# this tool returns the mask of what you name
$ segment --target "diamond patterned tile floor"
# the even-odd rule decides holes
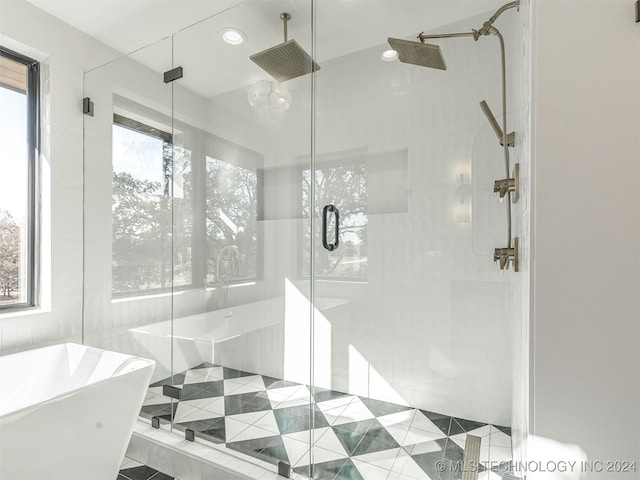
[[[285,462],[299,477],[309,476],[311,468],[314,479],[321,480],[457,480],[462,474],[456,467],[462,465],[466,434],[482,437],[480,462],[506,462],[511,460],[511,428],[478,422],[326,389],[311,389],[305,385],[208,363],[204,364],[151,385],[141,411],[144,418],[158,417],[161,423],[170,423],[172,419],[177,430],[191,429],[196,432],[196,437],[274,464]],[[162,385],[172,385],[182,389],[180,402],[162,395]],[[310,466],[309,443],[313,444],[314,465]],[[494,474],[480,466],[481,477]],[[125,473],[120,473],[125,479],[136,480]],[[166,477],[151,477],[160,480]]]
[[[116,480],[174,480],[174,478],[140,463],[125,457]]]

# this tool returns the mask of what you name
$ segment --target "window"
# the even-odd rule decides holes
[[[112,297],[137,296],[162,292],[174,288],[216,286],[225,283],[239,283],[257,279],[260,272],[259,225],[257,221],[259,184],[261,180],[259,169],[260,159],[257,154],[200,130],[180,124],[180,136],[188,139],[191,150],[174,144],[174,135],[119,114],[114,114],[112,130]],[[193,159],[204,158],[202,162]]]
[[[5,311],[9,309],[36,307],[38,294],[36,255],[38,219],[37,203],[38,173],[37,167],[39,131],[38,107],[39,103],[39,66],[36,61],[0,46],[0,146],[0,250],[0,309]]]
[[[191,219],[190,180],[191,152],[183,148],[173,146],[171,134],[119,115],[115,114],[113,126],[112,256],[112,292],[114,296],[134,295],[192,284],[190,253],[191,249]]]
[[[207,274],[207,285],[230,281],[235,282],[257,278],[258,233],[257,228],[257,198],[258,176],[257,171],[249,169],[207,156],[206,161],[206,236],[208,249]]]

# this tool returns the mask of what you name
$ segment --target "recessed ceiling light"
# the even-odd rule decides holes
[[[398,57],[398,53],[396,50],[390,49],[385,51],[384,51],[381,56],[382,60],[388,62],[396,60]]]
[[[220,31],[222,37],[225,42],[231,45],[239,45],[243,43],[246,39],[246,35],[241,31],[237,29],[233,28],[225,28]]]

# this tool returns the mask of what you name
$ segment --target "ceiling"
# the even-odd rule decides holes
[[[223,11],[240,3],[244,0],[26,0],[32,4],[122,53],[128,53],[150,44],[202,19]]]
[[[307,51],[311,51],[311,2],[307,0],[28,0],[29,2],[124,54],[134,51],[175,33],[173,45],[174,64],[185,66],[184,85],[206,98],[247,85],[268,76],[249,60],[250,55],[282,42],[282,23],[278,15],[285,10],[293,15],[289,25],[289,38],[295,38]],[[384,50],[387,37],[411,37],[424,30],[429,30],[497,9],[503,2],[494,0],[315,0],[315,58],[321,64],[377,45]],[[171,66],[171,53],[156,49],[143,50],[135,56],[138,61],[161,72]],[[242,45],[234,47],[221,42],[219,31],[225,27],[235,27],[246,33],[248,40]],[[470,23],[464,30],[482,26]]]

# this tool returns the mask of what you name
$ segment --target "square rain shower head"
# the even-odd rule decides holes
[[[446,65],[439,46],[430,44],[393,38],[388,38],[388,42],[391,47],[398,52],[398,57],[401,62],[432,68],[443,70],[447,69]]]
[[[294,39],[285,42],[250,56],[250,59],[268,73],[279,82],[282,82],[320,70],[320,67]]]

